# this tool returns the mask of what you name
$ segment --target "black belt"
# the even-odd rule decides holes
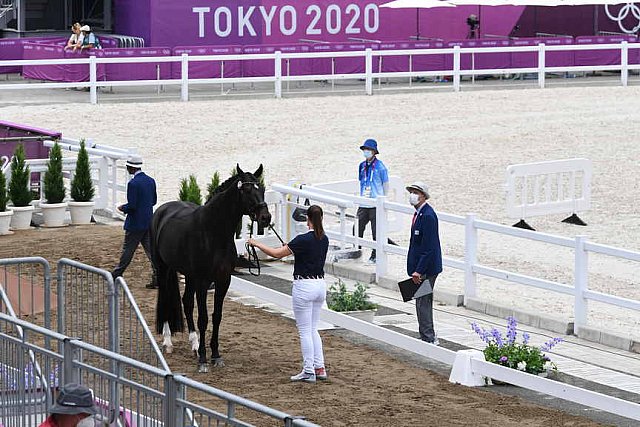
[[[324,279],[324,275],[311,276],[295,275],[293,276],[295,280],[300,280],[311,279],[313,280]]]

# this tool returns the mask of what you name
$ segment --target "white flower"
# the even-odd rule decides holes
[[[548,371],[552,370],[553,368],[553,366],[551,362],[550,361],[546,361],[544,364],[543,368]]]
[[[525,361],[522,361],[517,364],[517,369],[521,371],[525,371],[527,365]]]

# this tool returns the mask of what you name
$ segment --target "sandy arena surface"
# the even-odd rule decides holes
[[[530,218],[529,222],[540,231],[567,236],[586,234],[595,242],[640,251],[640,216],[637,202],[639,149],[633,131],[640,105],[640,87],[572,88],[489,91],[465,93],[422,93],[367,96],[335,96],[274,100],[221,100],[206,102],[172,102],[105,105],[55,105],[0,108],[1,119],[57,130],[72,138],[88,137],[101,144],[136,148],[145,158],[147,171],[158,180],[160,197],[164,201],[176,198],[180,178],[194,172],[203,186],[217,169],[225,178],[236,162],[249,171],[264,162],[267,183],[286,183],[291,177],[310,183],[355,178],[358,164],[362,158],[358,147],[367,136],[378,140],[382,158],[392,173],[408,181],[421,178],[431,187],[432,204],[438,211],[462,215],[474,211],[480,218],[508,225],[516,221],[506,217],[503,185],[508,164],[583,157],[593,161],[592,209],[580,215],[590,226],[583,228],[560,223],[563,215]],[[573,282],[573,253],[567,249],[479,232],[479,260],[491,266],[566,283]],[[567,318],[572,316],[572,300],[561,295],[494,280],[480,279],[478,296],[504,304]],[[590,289],[640,300],[639,266],[598,255],[590,255]],[[592,303],[593,313],[588,320],[592,325],[612,330],[615,334],[639,336],[640,314]],[[460,257],[463,253],[463,227],[441,224],[441,238],[446,256]],[[439,280],[439,285],[456,292],[463,289],[462,274],[449,268]],[[403,276],[403,262],[399,258],[392,263],[390,276]]]
[[[221,327],[220,344],[226,367],[213,369],[207,374],[197,374],[196,357],[189,350],[187,334],[177,334],[174,339],[175,351],[166,357],[171,369],[217,388],[228,391],[295,415],[304,415],[311,421],[326,426],[406,426],[415,425],[444,426],[573,426],[588,427],[600,425],[587,419],[531,404],[519,398],[450,384],[448,378],[363,345],[356,345],[328,332],[322,332],[328,371],[331,380],[314,385],[289,383],[289,376],[298,372],[300,357],[297,333],[294,321],[227,300]],[[33,230],[2,237],[0,258],[38,254],[49,260],[52,266],[63,256],[110,270],[117,261],[123,236],[121,227],[93,225],[88,226]],[[150,278],[150,266],[140,249],[124,275],[148,323],[153,325],[156,291],[143,288]],[[193,394],[189,397],[209,408],[225,411],[218,401]],[[244,413],[248,421],[260,426],[277,425],[271,420],[259,419]]]

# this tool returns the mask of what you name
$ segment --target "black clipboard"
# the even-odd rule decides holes
[[[417,292],[420,297],[428,294],[432,293],[432,289],[431,284],[428,279],[423,280],[423,281],[419,286],[414,283],[412,278],[404,280],[397,283],[399,288],[404,302],[407,302],[414,298]]]

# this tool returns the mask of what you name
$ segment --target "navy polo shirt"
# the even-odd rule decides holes
[[[326,234],[320,239],[316,238],[313,229],[308,232],[297,236],[293,240],[288,243],[288,247],[293,253],[295,257],[293,276],[324,276],[324,265],[328,249],[329,241]]]

